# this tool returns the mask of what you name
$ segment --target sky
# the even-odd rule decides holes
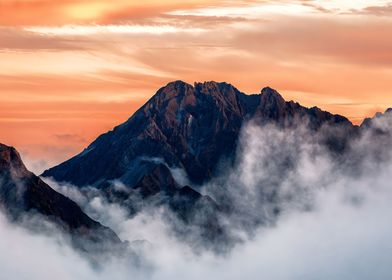
[[[142,1],[124,0],[24,0],[18,1],[0,0],[0,142],[14,146],[20,151],[29,168],[36,172],[65,160],[79,152],[100,134],[125,121],[161,87],[173,80],[183,80],[189,83],[212,80],[229,82],[245,93],[258,93],[265,85],[277,89],[286,100],[295,100],[306,106],[317,106],[332,112],[344,115],[357,124],[364,118],[392,106],[392,2],[383,0],[285,0],[281,1],[269,0],[215,0],[146,0]]]

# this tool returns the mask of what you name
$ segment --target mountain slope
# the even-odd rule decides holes
[[[18,153],[14,148],[0,144],[0,207],[2,207],[11,219],[17,220],[21,219],[28,213],[41,215],[60,226],[64,230],[70,233],[74,242],[84,250],[89,250],[89,245],[102,243],[119,244],[121,242],[115,233],[110,229],[93,220],[84,213],[77,204],[68,198],[52,189],[38,177],[27,170]]]
[[[271,124],[284,128],[307,127],[310,132],[322,136],[320,142],[337,155],[345,149],[346,143],[356,129],[346,118],[323,111],[315,107],[308,109],[292,101],[286,102],[278,92],[268,87],[261,90],[261,94],[245,95],[230,84],[213,82],[197,83],[193,86],[178,80],[163,87],[127,121],[99,137],[80,154],[61,164],[44,172],[43,176],[52,177],[59,182],[68,182],[80,187],[89,185],[101,189],[109,201],[118,203],[127,208],[132,215],[146,208],[163,205],[173,210],[179,220],[171,224],[183,239],[189,238],[191,242],[203,239],[203,245],[220,251],[237,238],[225,223],[225,219],[237,211],[224,192],[214,199],[199,192],[199,185],[208,181],[218,174],[218,168],[229,169],[235,163],[237,148],[243,126],[250,121],[261,126]],[[267,191],[264,200],[272,200],[275,190],[271,194]],[[119,181],[126,186],[120,189],[116,188],[114,181]],[[276,208],[270,215],[278,215],[280,209]],[[187,180],[177,174],[182,170]],[[259,216],[257,223],[263,223],[263,217]],[[166,218],[171,219],[170,213]]]
[[[311,129],[317,130],[327,123],[332,125],[345,126],[351,130],[354,126],[344,117],[323,111],[315,107],[308,109],[292,101],[287,102],[274,90],[270,88],[264,88],[260,94],[248,95],[242,93],[230,84],[213,82],[197,83],[193,86],[181,81],[175,81],[162,88],[126,122],[99,137],[81,153],[73,158],[59,165],[44,172],[43,176],[52,177],[56,180],[68,182],[78,186],[92,185],[99,186],[104,182],[116,179],[131,187],[137,184],[137,177],[144,173],[140,171],[140,162],[160,160],[170,167],[183,168],[193,184],[200,184],[212,178],[219,163],[225,160],[230,163],[234,157],[242,125],[247,121],[251,120],[259,124],[273,123],[283,127],[290,127],[306,122]]]

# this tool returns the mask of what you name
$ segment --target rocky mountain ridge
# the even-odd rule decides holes
[[[68,182],[78,186],[84,186],[89,185],[98,186],[103,182],[110,180],[118,179],[131,187],[136,184],[133,174],[139,166],[139,162],[158,158],[170,167],[183,168],[193,184],[200,184],[212,178],[219,163],[223,160],[233,160],[240,132],[244,123],[251,121],[260,124],[272,123],[282,127],[293,127],[306,122],[311,129],[318,130],[325,124],[340,126],[345,126],[349,129],[355,129],[350,121],[343,116],[331,114],[316,107],[308,109],[292,101],[286,102],[278,92],[268,87],[261,90],[261,94],[246,95],[230,84],[213,82],[197,83],[193,86],[181,81],[175,81],[158,90],[156,94],[127,121],[108,132],[100,136],[80,154],[65,162],[44,172],[43,176],[52,177],[58,181]]]
[[[80,249],[87,251],[105,244],[110,246],[121,244],[120,240],[112,230],[87,216],[75,202],[54,190],[38,177],[28,171],[22,161],[18,152],[12,147],[0,143],[0,206],[11,220],[21,221],[29,215],[37,215],[55,224],[65,232],[70,234],[75,245]]]

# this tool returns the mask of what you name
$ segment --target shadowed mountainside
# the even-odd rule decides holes
[[[141,170],[140,163],[160,158],[167,166],[184,169],[192,183],[199,184],[212,178],[219,163],[223,160],[231,161],[234,157],[241,128],[244,123],[251,120],[259,124],[265,124],[270,122],[283,127],[295,126],[299,123],[307,122],[310,129],[317,130],[325,124],[345,126],[352,129],[353,125],[344,117],[323,111],[316,107],[308,109],[292,101],[286,102],[278,92],[270,88],[263,88],[260,94],[246,95],[229,84],[212,82],[197,83],[193,86],[181,81],[176,81],[169,84],[161,89],[127,121],[108,132],[100,136],[80,154],[65,162],[44,172],[42,176],[51,177],[58,181],[68,182],[78,186],[92,185],[97,186],[109,180],[118,179],[130,187],[137,185],[143,175],[149,171]]]
[[[75,202],[54,190],[39,178],[27,170],[20,157],[17,151],[12,147],[0,144],[0,205],[12,220],[21,220],[29,214],[38,214],[60,226],[64,231],[70,233],[75,244],[81,249],[88,251],[94,247],[104,243],[111,244],[120,244],[121,241],[113,231],[88,217]]]
[[[195,83],[194,86],[181,81],[174,81],[163,87],[127,121],[99,137],[82,152],[69,160],[44,172],[42,176],[54,178],[57,182],[67,182],[79,187],[92,186],[101,189],[107,196],[109,200],[117,202],[128,208],[131,214],[137,212],[146,205],[167,205],[187,224],[203,229],[200,234],[214,242],[226,239],[219,217],[222,212],[228,213],[235,210],[223,204],[219,204],[210,197],[199,193],[198,186],[208,181],[215,176],[220,166],[230,167],[234,163],[242,127],[249,121],[261,126],[271,124],[283,128],[293,128],[303,125],[316,134],[325,129],[324,145],[334,152],[340,153],[345,147],[350,135],[358,130],[349,120],[342,116],[323,111],[317,107],[307,108],[293,101],[286,102],[278,92],[270,88],[263,88],[260,94],[246,95],[230,84],[213,82]],[[114,180],[122,183],[127,188],[119,190],[112,185]],[[189,182],[184,183],[178,175],[178,170],[182,170]]]

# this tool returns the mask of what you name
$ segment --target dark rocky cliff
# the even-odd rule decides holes
[[[224,160],[231,161],[234,157],[241,128],[244,122],[251,120],[260,124],[272,123],[284,127],[296,126],[305,122],[311,129],[316,130],[326,124],[353,127],[351,123],[344,117],[323,111],[316,107],[308,109],[292,101],[286,102],[278,92],[270,88],[263,88],[260,94],[248,95],[242,93],[230,84],[213,82],[197,83],[193,86],[181,81],[175,81],[162,88],[126,122],[116,127],[111,131],[100,136],[80,154],[65,162],[44,172],[43,176],[52,177],[56,180],[68,182],[78,186],[93,185],[98,186],[103,182],[114,179],[118,179],[131,187],[135,186],[138,182],[137,178],[146,171],[140,170],[140,161],[145,161],[157,159],[162,160],[167,166],[182,168],[193,183],[199,184],[204,182],[212,177],[220,161]]]
[[[70,233],[75,242],[86,250],[90,245],[107,243],[110,244],[120,244],[121,241],[113,231],[87,216],[76,203],[63,195],[55,191],[39,178],[27,170],[20,157],[17,151],[12,147],[0,144],[0,206],[11,219],[16,221],[21,219],[28,214],[38,214],[61,227],[65,232]]]

